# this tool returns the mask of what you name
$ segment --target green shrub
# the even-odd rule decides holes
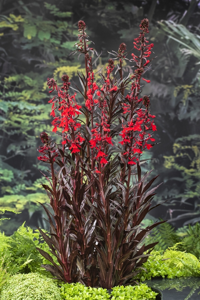
[[[112,298],[112,300],[143,300],[143,299],[147,300],[151,299],[152,300],[156,299],[156,295],[159,294],[151,290],[152,289],[145,284],[139,284],[141,285],[131,286],[125,286],[127,287],[122,286],[114,287],[112,293],[111,292]]]
[[[1,300],[61,300],[60,291],[59,287],[54,283],[52,279],[45,277],[38,273],[30,273],[28,274],[17,274],[11,277],[3,287],[1,294]]]
[[[186,277],[195,276],[200,277],[200,263],[198,259],[194,255],[190,253],[186,253],[176,250],[178,243],[172,247],[168,249],[161,255],[162,251],[152,251],[150,256],[143,266],[147,271],[143,271],[137,278],[142,281],[149,280],[153,277],[173,278],[178,277]]]
[[[100,288],[96,288],[86,287],[83,285],[79,283],[74,283],[70,284],[61,284],[61,296],[63,300],[103,300],[110,299],[110,295],[108,293],[106,289]],[[145,299],[146,300],[152,300],[156,299],[156,297],[157,293],[153,292],[146,284],[142,284],[138,286],[118,286],[113,288],[111,293],[112,297],[112,300],[141,300]]]
[[[103,300],[110,299],[109,294],[108,294],[106,289],[100,288],[95,288],[87,287],[80,283],[74,283],[70,284],[66,283],[62,283],[61,286],[61,295],[62,299],[67,300],[92,300]]]

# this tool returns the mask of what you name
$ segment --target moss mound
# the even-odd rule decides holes
[[[55,283],[52,279],[45,277],[38,273],[31,273],[27,274],[17,274],[12,276],[3,287],[0,298],[2,300],[53,300],[51,299],[57,300],[61,300],[60,291],[59,287]]]

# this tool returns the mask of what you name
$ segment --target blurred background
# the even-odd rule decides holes
[[[80,19],[85,21],[90,39],[94,42],[93,46],[101,55],[96,68],[102,68],[110,57],[107,51],[118,50],[120,43],[125,42],[131,54],[133,51],[133,39],[139,35],[139,24],[143,18],[148,18],[150,23],[148,39],[154,46],[152,55],[153,59],[150,70],[145,74],[145,78],[151,80],[150,84],[143,84],[142,94],[150,95],[151,103],[151,113],[156,115],[155,123],[157,127],[154,137],[158,143],[142,157],[150,159],[146,170],[153,169],[151,177],[161,174],[156,181],[156,185],[163,182],[157,191],[153,204],[167,201],[152,211],[148,218],[162,218],[177,229],[188,224],[194,224],[200,221],[200,73],[200,1],[194,0],[137,0],[49,0],[45,1],[39,0],[0,0],[0,231],[9,237],[26,220],[26,225],[34,229],[38,226],[48,230],[48,226],[44,219],[46,215],[43,208],[37,202],[49,203],[49,199],[41,184],[48,182],[40,172],[48,174],[48,166],[37,159],[37,150],[41,143],[39,136],[41,132],[45,131],[55,138],[52,132],[51,104],[48,104],[50,97],[46,83],[47,79],[53,77],[60,83],[62,74],[68,74],[72,85],[76,82],[76,73],[82,71],[84,58],[70,55],[78,36],[77,23]],[[82,99],[78,97],[80,104]]]

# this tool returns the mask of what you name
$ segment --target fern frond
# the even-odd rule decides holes
[[[71,17],[72,13],[73,12],[62,12],[55,6],[57,5],[48,4],[50,3],[45,2],[44,5],[50,12],[52,15],[62,18]]]
[[[158,251],[162,250],[163,251],[167,249],[180,241],[181,239],[175,232],[175,228],[174,230],[173,226],[166,222],[153,229],[152,231],[148,237],[147,242],[148,240],[148,244],[156,242],[158,242],[158,243],[153,250]]]

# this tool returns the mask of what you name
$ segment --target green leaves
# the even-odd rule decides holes
[[[69,12],[60,12],[58,8],[57,9],[56,5],[48,4],[50,3],[45,2],[44,4],[47,9],[49,10],[52,15],[62,18],[70,17],[72,16],[72,12],[68,11]]]
[[[31,39],[31,38],[36,36],[37,33],[37,29],[35,25],[27,24],[25,22],[24,27],[24,32],[23,34],[25,38]]]
[[[71,50],[75,50],[75,41],[68,41],[64,42],[61,46],[63,48],[65,48]]]
[[[12,236],[8,237],[0,233],[0,239],[2,247],[1,248],[1,254],[6,253],[4,259],[3,267],[6,265],[7,270],[9,274],[13,275],[17,273],[40,272],[44,274],[44,270],[40,267],[42,263],[46,263],[46,260],[43,260],[42,257],[36,249],[36,247],[39,243],[39,233],[33,233],[33,230],[29,228],[27,229],[24,225],[25,221]],[[48,251],[48,247],[44,244],[41,244],[42,249]],[[45,272],[48,277],[50,275],[46,272]],[[1,257],[0,261],[2,261]]]
[[[24,26],[24,34],[23,32],[24,37],[30,40],[31,39],[37,35],[40,40],[42,41],[46,39],[47,40],[49,40],[51,36],[51,35],[50,31],[39,29],[39,31],[36,25],[26,24]]]
[[[153,277],[161,277],[165,278],[165,277],[169,278],[182,277],[198,276],[199,272],[200,263],[196,257],[189,253],[180,252],[176,250],[177,244],[173,247],[169,248],[163,253],[160,251],[152,251],[151,255],[148,259],[144,264],[144,268],[148,271],[142,271],[137,277],[137,279],[145,280],[149,280]]]
[[[158,251],[159,250],[165,250],[169,247],[173,246],[176,243],[180,242],[180,238],[178,236],[175,232],[173,227],[168,223],[164,223],[153,229],[147,240],[148,243],[156,242],[157,240],[158,244],[157,244],[154,249]]]
[[[171,21],[162,21],[157,23],[163,28],[161,29],[167,33],[169,37],[184,47],[180,50],[186,55],[191,55],[191,54],[198,58],[200,58],[200,50],[199,52],[200,46],[200,41],[199,36],[196,35],[190,32],[185,26],[181,24],[177,24],[174,22],[170,20]]]
[[[188,252],[194,255],[199,259],[200,259],[200,224],[197,222],[196,224],[192,226],[190,224],[186,232],[186,236],[184,237],[180,246],[180,249],[184,249]]]
[[[46,39],[47,40],[49,40],[51,36],[51,33],[47,31],[39,30],[38,33],[38,38],[42,41]]]

